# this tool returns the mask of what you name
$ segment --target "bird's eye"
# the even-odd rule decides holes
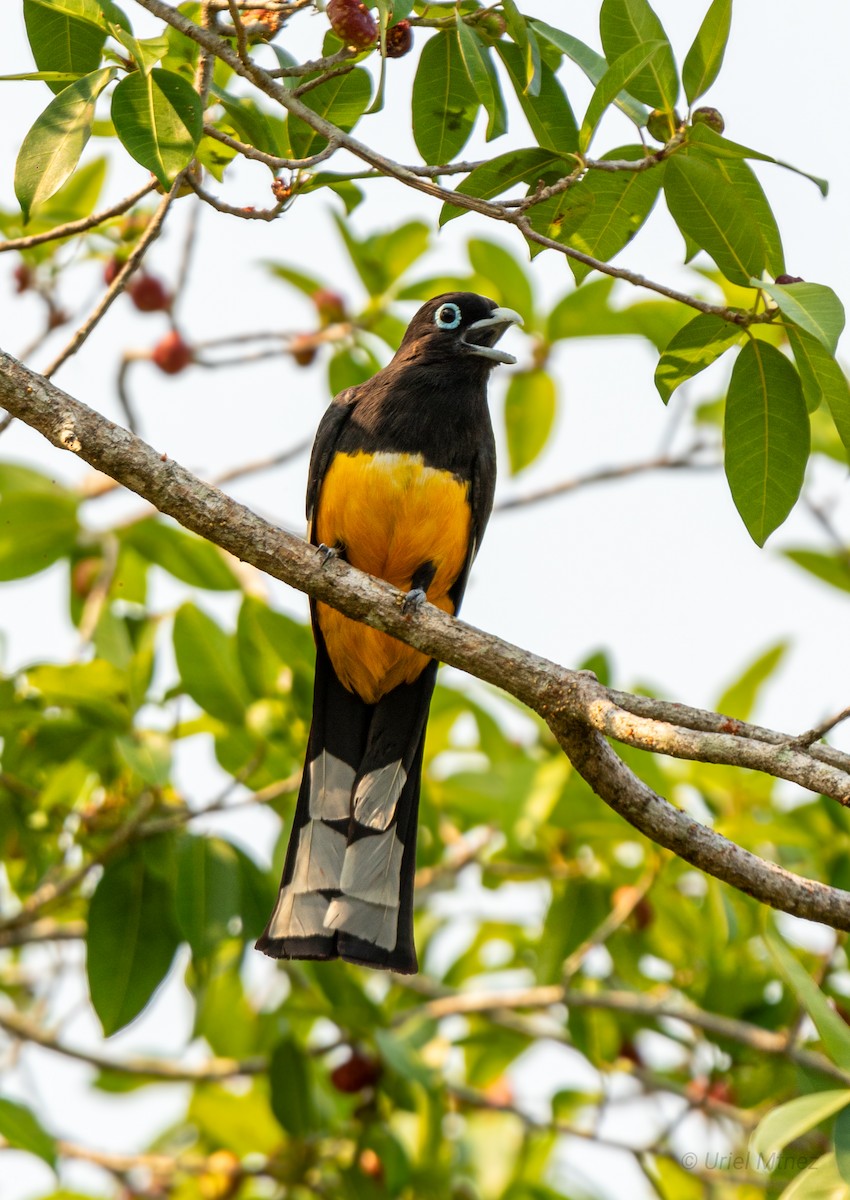
[[[436,312],[434,318],[435,324],[440,328],[446,330],[456,329],[460,324],[462,317],[461,311],[458,305],[453,303],[448,303],[441,306]]]

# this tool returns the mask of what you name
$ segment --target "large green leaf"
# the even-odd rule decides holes
[[[39,692],[46,707],[77,709],[98,724],[125,730],[130,722],[129,685],[126,673],[113,664],[102,659],[94,659],[85,663],[49,664],[29,668],[26,673],[28,684]]]
[[[521,264],[507,249],[497,243],[479,238],[468,241],[467,250],[471,265],[476,272],[491,284],[490,291],[498,302],[519,312],[528,328],[532,326],[534,319],[533,294],[531,284]]]
[[[533,95],[524,90],[525,81],[524,62],[520,48],[504,40],[496,43],[496,48],[507,70],[525,117],[540,147],[567,155],[574,153],[578,148],[578,130],[573,112],[565,92],[553,70],[543,62],[540,69],[541,80],[538,95]]]
[[[766,196],[755,174],[745,161],[737,158],[706,158],[710,165],[727,180],[738,202],[743,204],[762,241],[765,265],[768,271],[776,276],[785,271],[784,251],[777,222]]]
[[[46,1132],[36,1115],[29,1107],[4,1097],[0,1097],[0,1134],[11,1148],[26,1151],[39,1157],[55,1170],[57,1163],[57,1147],[55,1138]]]
[[[271,1092],[271,1106],[275,1116],[287,1133],[300,1138],[316,1131],[319,1126],[314,1095],[311,1064],[303,1047],[298,1044],[294,1038],[289,1037],[280,1041],[272,1053],[268,1073]]]
[[[843,305],[833,290],[825,285],[802,282],[790,284],[767,283],[756,280],[749,280],[753,285],[761,287],[775,302],[785,317],[819,340],[830,353],[835,354],[839,337],[845,325],[845,313]]]
[[[573,165],[559,154],[544,148],[535,147],[510,151],[483,163],[473,169],[456,189],[457,193],[486,199],[490,199],[510,190],[518,184],[523,182],[534,187],[538,180],[550,175],[557,178],[570,171]],[[446,202],[439,215],[441,225],[463,214],[466,210]]]
[[[683,234],[709,253],[725,276],[732,282],[747,288],[752,277],[760,274],[765,264],[765,249],[757,226],[750,214],[744,196],[739,196],[719,170],[703,160],[678,154],[666,161],[664,187],[669,210]]]
[[[662,355],[655,373],[655,384],[665,404],[677,388],[710,365],[743,336],[741,328],[713,314],[701,313],[675,334]]]
[[[121,540],[127,545],[131,546],[147,561],[160,567],[176,578],[194,587],[223,591],[238,589],[239,583],[221,551],[210,543],[161,520],[147,518],[124,527],[121,531]]]
[[[349,73],[330,79],[307,92],[302,98],[303,104],[318,115],[348,133],[353,128],[368,107],[371,96],[371,76],[362,68],[356,68]],[[327,139],[298,117],[291,115],[288,120],[289,136],[293,157],[304,158],[320,152],[327,146]]]
[[[167,974],[180,939],[174,920],[172,891],[163,874],[149,869],[147,855],[135,851],[107,865],[90,904],[86,945],[86,965],[92,1003],[107,1036],[126,1026],[143,1010]],[[153,853],[157,847],[147,847]]]
[[[583,153],[587,151],[599,122],[604,114],[624,87],[640,73],[647,63],[663,50],[664,42],[656,41],[635,45],[613,61],[595,88],[583,120],[579,136],[579,144]]]
[[[187,603],[180,608],[175,616],[173,638],[175,654],[182,684],[187,693],[210,715],[231,724],[242,724],[249,697],[238,665],[233,638],[227,635],[212,618],[192,604]]]
[[[597,85],[608,69],[608,64],[603,56],[572,35],[535,19],[530,23],[535,32],[565,54],[580,67],[593,84]],[[612,102],[639,127],[644,126],[648,113],[647,108],[627,92],[621,92]]]
[[[72,551],[78,531],[76,498],[62,487],[35,472],[3,463],[0,467],[0,581],[22,578],[41,571]]]
[[[569,242],[572,247],[597,259],[609,261],[628,244],[647,219],[656,201],[663,179],[663,166],[641,171],[608,172],[603,170],[589,170],[575,190],[575,197],[593,198],[587,214],[571,232]],[[625,146],[606,153],[602,160],[639,160],[643,155],[643,147]],[[581,282],[593,268],[572,258],[569,264],[577,283]]]
[[[850,1071],[850,1029],[830,1005],[815,981],[805,970],[773,928],[767,927],[764,934],[765,942],[777,968],[799,1002],[803,1006],[815,1025],[825,1050],[833,1062],[845,1071]]]
[[[700,122],[688,129],[688,143],[710,149],[715,156],[750,159],[771,163],[800,175],[814,183],[825,197],[828,193],[829,186],[826,180],[799,169],[788,163],[725,138],[708,125]]]
[[[554,424],[557,404],[557,393],[554,381],[550,375],[540,370],[518,372],[511,376],[505,402],[505,423],[511,474],[515,475],[532,463],[539,455],[547,443]]]
[[[790,1143],[850,1104],[850,1089],[831,1089],[799,1097],[776,1107],[760,1122],[750,1139],[750,1148],[753,1153],[767,1160]]]
[[[293,676],[300,676],[308,682],[312,679],[314,651],[313,642],[308,628],[285,615],[270,608],[256,597],[246,596],[240,609],[237,626],[237,652],[242,672],[254,697],[276,697],[289,694],[293,686]]]
[[[483,44],[476,31],[467,24],[458,12],[456,19],[456,25],[461,55],[470,81],[482,106],[488,114],[488,125],[485,138],[489,141],[504,134],[507,129],[507,116],[498,77],[491,59],[489,47]]]
[[[725,469],[734,502],[753,540],[760,546],[785,519],[799,497],[808,458],[810,441],[809,420],[798,374],[786,356],[768,343],[751,338],[741,351],[734,366],[727,397],[725,421]]]
[[[97,97],[113,77],[112,68],[94,71],[66,87],[54,98],[27,133],[18,153],[15,169],[14,191],[27,221],[33,206],[46,200],[58,190],[74,170],[91,134]]]
[[[74,75],[87,75],[99,67],[106,34],[100,10],[94,0],[24,0],[23,11],[28,37],[35,61],[40,71],[70,73]],[[66,85],[63,81],[46,81],[54,93],[61,92]]]
[[[789,340],[801,378],[805,397],[810,413],[825,399],[842,443],[850,457],[850,385],[844,371],[819,338],[796,325],[788,325],[787,332]]]
[[[471,134],[480,103],[466,70],[456,31],[445,30],[439,32],[427,42],[421,54],[413,84],[412,99],[413,134],[416,145],[425,162],[434,165],[449,163],[463,147]]]
[[[687,99],[690,105],[709,89],[719,73],[722,64],[731,26],[732,0],[713,0],[694,41],[687,54],[683,64],[682,78]]]
[[[176,73],[157,68],[146,74],[138,71],[128,75],[118,84],[113,95],[111,113],[116,132],[123,145],[134,159],[153,173],[164,188],[169,189],[175,176],[191,162],[203,131],[203,116],[200,98],[189,83]]]
[[[600,12],[600,33],[606,58],[610,64],[637,46],[658,41],[663,43],[663,51],[652,57],[643,70],[629,81],[629,90],[636,98],[653,107],[669,111],[674,108],[679,93],[679,82],[675,62],[669,42],[660,21],[646,0],[604,0]]]
[[[358,240],[350,230],[348,222],[334,214],[337,228],[355,267],[370,295],[379,295],[395,288],[404,272],[426,252],[429,240],[429,227],[422,221],[411,221],[390,230]]]
[[[786,557],[822,581],[842,591],[850,592],[850,566],[844,556],[838,553],[830,554],[804,549],[792,549],[785,552]]]
[[[222,839],[199,836],[186,836],[178,843],[175,902],[178,925],[195,958],[201,959],[210,957],[221,943],[233,934],[229,924],[240,915],[241,869],[236,850]]]

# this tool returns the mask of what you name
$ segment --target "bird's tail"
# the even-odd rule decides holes
[[[398,686],[372,706],[341,686],[319,635],[313,717],[305,769],[298,798],[277,905],[256,947],[274,958],[340,959],[408,974],[418,970],[413,938],[413,894],[418,807],[426,718],[438,666],[431,662],[415,682]]]

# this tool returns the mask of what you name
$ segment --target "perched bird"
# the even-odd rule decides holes
[[[415,611],[426,599],[446,612],[456,613],[492,507],[495,478],[495,448],[486,395],[490,369],[516,359],[494,346],[504,331],[522,317],[475,293],[440,294],[415,314],[391,363],[366,382],[341,392],[332,402],[319,425],[310,463],[307,506],[310,542],[406,592],[405,611]],[[409,974],[418,970],[413,938],[413,892],[418,805],[426,721],[437,670],[436,661],[381,632],[354,621],[322,603],[311,604],[317,654],[313,714],[305,765],[277,905],[256,947],[274,958],[341,959]]]

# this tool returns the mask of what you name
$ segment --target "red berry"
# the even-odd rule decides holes
[[[388,29],[386,35],[386,58],[398,58],[408,53],[412,46],[412,34],[409,20],[402,20]]]
[[[365,49],[375,44],[378,36],[378,29],[375,19],[360,0],[329,0],[326,11],[329,21],[334,32],[345,44],[358,49]]]
[[[381,1076],[381,1063],[355,1052],[351,1057],[339,1066],[331,1073],[330,1082],[338,1091],[346,1093],[355,1093],[374,1085]]]
[[[103,275],[104,283],[108,286],[112,284],[119,273],[125,262],[116,256],[114,256],[108,260],[104,268]]]
[[[359,1167],[363,1174],[380,1182],[384,1181],[384,1169],[382,1161],[376,1152],[371,1147],[366,1147],[361,1151],[358,1162]]]
[[[171,331],[164,336],[154,348],[151,355],[153,362],[164,372],[168,374],[177,374],[186,368],[193,360],[193,351],[184,341],[178,331]]]
[[[292,338],[289,349],[295,362],[300,366],[305,367],[311,365],[315,359],[317,351],[314,339],[309,335],[298,335]]]
[[[320,289],[312,294],[311,298],[317,310],[323,325],[344,321],[346,317],[346,310],[345,299],[340,293],[327,289]]]
[[[805,281],[801,277],[797,277],[787,274],[781,274],[776,277],[775,282],[781,285],[787,285]]]
[[[129,295],[136,308],[142,312],[152,312],[166,310],[170,307],[172,298],[160,280],[153,276],[142,273],[133,278],[127,289]]]
[[[30,289],[32,285],[32,272],[30,267],[25,263],[21,263],[14,269],[13,276],[15,283],[15,290],[18,295]]]

